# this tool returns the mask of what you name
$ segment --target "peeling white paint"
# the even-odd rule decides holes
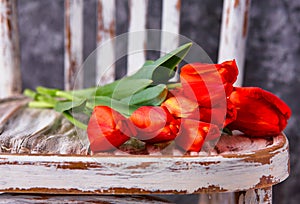
[[[130,16],[129,23],[128,49],[128,51],[127,75],[130,75],[138,70],[144,63],[146,59],[146,55],[145,51],[147,39],[146,32],[146,18],[147,12],[148,0],[130,0],[129,3]],[[142,32],[137,32],[139,31],[144,31]]]
[[[78,72],[82,64],[83,58],[83,0],[65,0],[65,31],[64,36],[65,41],[64,70],[65,89],[68,90],[83,88],[83,72]]]
[[[21,81],[20,60],[19,37],[18,29],[17,24],[17,17],[16,0],[4,0],[0,2],[0,98],[7,97],[21,92]]]
[[[97,53],[96,64],[97,62],[96,71],[96,85],[103,85],[114,81],[115,79],[115,42],[113,39],[115,36],[115,29],[116,15],[115,10],[116,4],[114,0],[106,1],[108,0],[98,0],[97,17],[98,24],[97,33]]]
[[[149,192],[166,192],[168,191],[190,193],[207,189],[211,191],[225,191],[232,192],[240,190],[245,190],[256,187],[260,182],[263,176],[267,177],[271,175],[272,183],[280,182],[287,178],[288,174],[288,153],[287,144],[271,153],[276,153],[272,158],[272,162],[264,164],[246,161],[249,154],[244,155],[240,154],[236,158],[223,156],[208,156],[204,157],[198,156],[193,157],[189,156],[184,157],[130,156],[89,157],[85,156],[45,156],[39,155],[35,156],[17,155],[1,155],[0,160],[0,173],[6,177],[1,177],[0,186],[1,191],[12,188],[17,188],[25,190],[33,188],[62,189],[70,190],[75,189],[84,192],[89,192],[108,191],[112,194],[114,189],[138,189],[134,193]],[[80,163],[84,167],[76,167],[76,163]]]
[[[239,69],[239,73],[237,81],[235,82],[235,86],[241,86],[243,81],[244,71],[245,52],[247,35],[248,24],[249,20],[250,0],[242,0],[236,1],[228,0],[224,0],[223,6],[222,19],[220,38],[219,50],[218,61],[220,63],[224,61],[229,60],[236,59],[237,64]]]

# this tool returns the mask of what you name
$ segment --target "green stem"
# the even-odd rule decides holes
[[[182,84],[180,83],[173,83],[171,84],[167,84],[167,88],[170,89],[179,88],[177,87],[182,87]]]
[[[28,106],[32,108],[53,108],[54,106],[53,104],[45,102],[46,101],[32,101],[30,102],[29,102]]]
[[[73,101],[75,97],[71,94],[67,92],[63,91],[57,91],[56,94],[57,97],[62,97],[72,101],[72,99]]]
[[[34,90],[29,89],[25,89],[23,93],[24,95],[29,97],[33,99],[35,99],[36,95],[37,95],[36,92],[32,91]]]
[[[62,114],[67,118],[65,119],[68,119],[71,123],[80,128],[84,130],[88,129],[87,128],[87,125],[75,119],[71,114],[67,112],[63,112]]]

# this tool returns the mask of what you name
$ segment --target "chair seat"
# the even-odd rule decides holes
[[[61,125],[50,121],[60,120],[53,110],[39,110],[22,108],[25,103],[23,98],[0,100],[0,111],[3,115],[0,119],[0,127],[2,127],[1,137],[0,172],[6,176],[1,178],[0,187],[0,192],[55,193],[68,194],[72,193],[89,194],[146,194],[150,193],[167,194],[181,194],[227,192],[245,191],[249,189],[267,188],[286,179],[289,174],[289,164],[288,141],[285,135],[281,134],[275,137],[257,138],[240,135],[229,136],[222,135],[215,147],[211,148],[206,145],[201,153],[183,154],[175,148],[171,155],[166,155],[154,153],[149,155],[128,155],[120,151],[116,151],[112,154],[102,154],[88,155],[74,132],[67,124]],[[30,113],[39,122],[35,123],[34,119],[30,119]],[[47,153],[37,151],[38,147]],[[29,148],[35,148],[35,154],[32,154],[33,150]],[[36,143],[44,143],[41,147]],[[4,146],[12,143],[12,147]],[[64,127],[67,133],[63,134]],[[46,118],[42,123],[41,118]],[[45,145],[48,149],[42,149]],[[25,120],[30,120],[27,124]]]

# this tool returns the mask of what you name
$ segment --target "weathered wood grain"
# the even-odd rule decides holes
[[[178,47],[179,43],[179,36],[180,22],[180,18],[181,0],[163,0],[162,15],[162,26],[161,31],[162,29],[161,40],[161,56],[173,50],[174,50]],[[170,80],[173,81],[178,81],[179,77],[179,76],[178,72],[176,72],[174,77]]]
[[[96,66],[96,85],[102,85],[114,81],[115,77],[115,39],[114,41],[115,33],[116,14],[115,11],[115,1],[113,0],[108,1],[104,0],[98,0],[97,15],[97,24],[98,22],[97,31],[97,48],[96,53],[97,51]]]
[[[146,59],[146,54],[145,52],[147,40],[146,31],[146,20],[148,0],[130,0],[129,3],[130,16],[129,21],[129,27],[128,46],[127,75],[130,75],[139,69],[144,63]]]
[[[177,48],[179,43],[179,36],[180,16],[180,12],[181,2],[180,0],[174,1],[176,0],[163,0],[162,20],[162,24],[161,49],[161,55],[163,55]]]
[[[219,63],[228,60],[236,59],[237,64],[239,69],[239,73],[237,81],[235,83],[236,86],[241,86],[243,81],[244,71],[245,51],[249,20],[250,0],[234,0],[236,1],[228,0],[224,0],[223,10],[222,15],[222,20],[220,38],[219,50],[218,61]]]
[[[16,4],[17,6],[16,0],[1,0],[0,3],[0,98],[8,97],[15,94],[19,94],[21,91],[21,82],[20,59],[19,36],[17,22],[17,11]]]
[[[84,203],[107,204],[114,204],[118,203],[127,204],[138,204],[142,203],[149,204],[165,204],[170,202],[151,196],[128,196],[130,195],[122,196],[112,196],[88,195],[52,195],[24,194],[4,194],[0,196],[1,203],[12,203],[16,204],[33,203],[31,204],[42,203]]]
[[[83,88],[83,71],[79,72],[83,61],[83,0],[65,0],[65,19],[64,46],[65,50],[64,61],[64,86],[66,90],[71,90],[76,89]]]
[[[25,106],[29,100],[25,97],[16,99],[14,98],[0,101],[0,152],[5,153],[16,153],[20,154],[24,153],[31,154],[87,154],[88,142],[85,132],[77,129],[71,124],[60,114],[52,110],[42,109],[36,109],[26,108]]]

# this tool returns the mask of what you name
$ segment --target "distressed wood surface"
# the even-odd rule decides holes
[[[108,0],[98,0],[97,11],[97,24],[98,22],[97,31],[97,42],[96,75],[96,85],[102,85],[114,81],[115,77],[115,42],[113,39],[115,36],[115,24],[116,20],[115,7],[115,0],[106,1]]]
[[[266,187],[268,188],[256,189],[252,189],[245,191],[241,191],[243,192],[236,193],[237,202],[235,203],[242,204],[271,204],[272,202],[272,187]]]
[[[83,61],[83,0],[65,0],[65,19],[64,46],[65,50],[64,59],[64,86],[66,90],[69,90],[83,88],[83,71],[79,72]]]
[[[134,155],[118,150],[108,153],[90,155],[87,150],[87,146],[84,141],[86,135],[73,127],[58,114],[52,110],[44,110],[24,108],[26,98],[6,100],[0,101],[0,111],[3,115],[0,119],[0,141],[1,145],[0,164],[0,173],[7,176],[0,178],[0,192],[54,193],[111,194],[143,194],[154,193],[171,194],[208,193],[246,191],[250,189],[267,188],[286,179],[289,173],[289,165],[288,142],[285,136],[281,135],[271,138],[253,138],[239,135],[231,136],[223,135],[213,149],[204,147],[203,151],[186,155],[178,149],[173,149],[169,155],[159,154],[150,148],[147,149],[149,155]]]
[[[221,29],[219,49],[218,62],[222,62],[227,60],[236,59],[237,64],[239,69],[239,73],[237,81],[235,83],[236,86],[241,86],[243,81],[244,71],[245,51],[249,20],[250,0],[224,0]]]
[[[161,48],[161,56],[171,51],[176,49],[178,47],[179,43],[179,34],[180,22],[180,18],[181,0],[163,0],[162,15],[162,21]],[[170,80],[173,81],[178,81],[179,77],[179,76],[178,72],[176,72],[174,77]]]
[[[127,75],[130,75],[139,69],[144,63],[146,59],[146,54],[145,52],[147,39],[146,32],[146,20],[148,0],[129,0],[129,9],[130,13],[129,24],[128,48],[127,71]]]
[[[16,0],[1,0],[0,3],[0,98],[2,98],[16,94],[21,93],[21,81],[20,60],[19,37],[17,22],[17,15]]]
[[[55,193],[120,194],[136,194],[159,193],[167,194],[172,193],[180,194],[193,193],[211,193],[220,192],[243,191],[250,189],[269,187],[284,180],[288,175],[288,152],[286,139],[282,134],[274,138],[273,144],[266,148],[251,152],[246,151],[238,153],[228,152],[224,152],[214,156],[167,156],[163,157],[153,156],[108,156],[50,155],[2,154],[0,158],[0,171],[5,177],[1,178],[0,187],[0,191],[6,192]],[[22,177],[19,176],[21,172]]]
[[[54,195],[22,194],[2,194],[0,197],[1,203],[11,203],[16,204],[33,203],[31,204],[38,203],[83,203],[114,204],[118,203],[127,204],[138,204],[142,203],[149,204],[162,204],[171,203],[152,196],[128,196],[130,195],[122,196],[115,196],[85,195]]]
[[[76,129],[61,115],[54,111],[45,109],[45,110],[25,108],[25,106],[29,100],[24,97],[19,97],[17,98],[11,98],[3,100],[0,100],[0,152],[5,153],[16,153],[20,154],[24,153],[31,154],[86,154],[87,150],[87,145],[83,145],[88,143],[84,132]]]
[[[162,15],[162,23],[161,50],[161,56],[177,48],[179,43],[179,37],[180,15],[181,0],[163,0]]]

